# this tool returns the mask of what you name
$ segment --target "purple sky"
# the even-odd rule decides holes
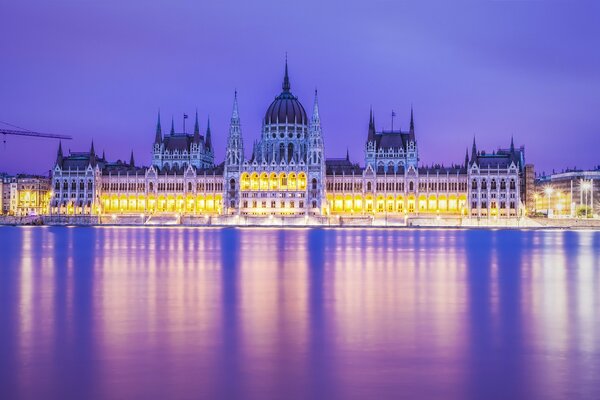
[[[109,159],[128,159],[133,148],[137,161],[148,164],[158,108],[163,115],[163,128],[168,129],[172,113],[180,131],[182,112],[192,115],[197,107],[203,128],[210,113],[217,160],[222,162],[234,89],[238,89],[243,134],[248,156],[252,141],[259,137],[262,116],[271,101],[280,91],[285,51],[288,52],[292,90],[310,111],[314,88],[318,88],[327,157],[344,157],[348,145],[352,159],[364,164],[363,147],[367,131],[369,105],[373,105],[378,129],[389,128],[391,109],[396,111],[395,127],[407,128],[411,102],[414,106],[417,137],[422,164],[461,162],[475,134],[480,148],[492,149],[508,145],[513,134],[517,145],[525,145],[527,161],[535,163],[537,172],[576,166],[589,168],[600,163],[600,5],[594,1],[485,2],[456,5],[366,1],[325,2],[299,1],[137,1],[12,1],[0,5],[0,120],[33,130],[72,135],[75,139],[64,144],[65,149],[87,150],[93,137],[98,152],[104,148]],[[43,173],[52,167],[58,142],[50,140],[9,137],[0,150],[0,171]]]

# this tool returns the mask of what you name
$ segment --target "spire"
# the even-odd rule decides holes
[[[132,167],[135,167],[134,157],[133,150],[131,152],[129,165]]]
[[[174,124],[174,120],[172,116],[172,122],[171,126],[170,135],[174,135],[175,133]]]
[[[105,156],[105,152],[103,149],[102,155],[102,159],[105,161],[106,160]]]
[[[473,141],[471,155],[471,161],[474,161],[477,154],[477,148],[476,144],[475,137],[474,135]]]
[[[90,151],[90,155],[89,160],[91,165],[95,165],[96,159],[95,151],[94,147],[94,143],[92,139]]]
[[[410,126],[410,132],[413,133],[414,133],[414,117],[413,108],[411,104],[411,109]]]
[[[287,54],[286,52],[285,65],[285,71],[283,83],[282,88],[284,92],[290,92],[290,83],[288,73]]]
[[[320,119],[319,115],[318,98],[318,92],[316,88],[315,90],[314,101],[313,110],[313,114],[312,116],[313,120],[318,120]]]
[[[346,162],[347,161],[351,160],[349,158],[349,150],[347,146],[346,158]]]
[[[160,112],[159,110],[158,115],[156,129],[155,140],[155,144],[160,144],[162,141],[162,134],[160,118]]]
[[[195,119],[194,132],[193,141],[193,142],[199,144],[201,141],[199,125],[198,118],[198,113],[196,108]]]
[[[205,145],[207,149],[212,150],[211,129],[210,131],[210,118],[208,118],[207,125],[207,129],[205,139]]]
[[[469,158],[468,147],[466,149],[465,162],[465,166],[467,169],[469,162]]]
[[[58,165],[62,165],[63,157],[62,145],[62,141],[59,141],[59,144],[57,154],[56,164]]]
[[[234,93],[234,101],[232,114],[231,121],[233,123],[239,123],[239,114],[237,96],[237,90],[235,90]]]
[[[371,106],[370,111],[369,125],[368,132],[368,141],[374,141],[375,139],[375,127],[374,116],[372,107]]]
[[[510,149],[511,153],[514,153],[515,149],[514,143],[514,139],[512,135],[511,136],[511,140]]]

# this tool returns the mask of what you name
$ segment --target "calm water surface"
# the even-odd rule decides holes
[[[90,228],[30,228],[0,227],[0,399],[125,399],[142,398],[349,399],[416,398],[435,399],[600,399],[600,232],[574,231],[401,230]]]

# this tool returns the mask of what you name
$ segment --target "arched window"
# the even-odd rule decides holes
[[[483,179],[482,181],[481,188],[484,190],[488,189],[487,188],[487,180]]]
[[[55,189],[56,191],[60,190],[60,183],[61,182],[57,181],[55,183]]]
[[[88,182],[88,191],[92,191],[93,187],[93,184],[91,180],[89,181]]]
[[[478,185],[477,184],[477,180],[473,179],[472,184],[472,189],[475,190],[476,190]]]
[[[516,189],[515,180],[513,179],[511,179],[510,184],[510,189],[512,190]]]
[[[409,191],[413,191],[414,189],[414,182],[410,181],[409,184]]]
[[[288,155],[287,159],[289,163],[292,160],[294,147],[292,143],[289,143],[288,146]]]
[[[369,180],[369,182],[367,182],[367,191],[371,191],[372,189],[372,184]]]
[[[79,189],[82,191],[84,190],[84,181],[80,181]]]
[[[315,178],[313,178],[311,182],[312,188],[312,190],[317,190],[317,179]]]
[[[285,147],[284,143],[280,143],[279,150],[279,161],[283,160],[285,156]]]
[[[229,182],[230,184],[230,190],[235,190],[235,183],[236,185],[235,179],[232,178]]]
[[[68,182],[65,180],[63,183],[63,190],[68,190]]]
[[[150,192],[154,191],[154,189],[153,182],[150,182],[149,185],[149,191],[152,191]]]
[[[317,203],[314,199],[312,202],[312,208],[317,208]]]
[[[192,183],[190,182],[188,182],[188,192],[191,192],[192,190]]]
[[[491,189],[494,190],[497,188],[496,181],[495,179],[492,179],[491,184]]]
[[[75,180],[73,180],[71,186],[71,190],[76,190],[76,184]]]

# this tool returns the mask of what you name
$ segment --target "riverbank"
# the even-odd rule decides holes
[[[468,218],[449,216],[440,217],[434,216],[388,217],[356,216],[308,217],[274,217],[228,216],[189,216],[167,215],[154,216],[132,215],[109,215],[107,216],[0,216],[0,225],[35,226],[39,225],[60,226],[177,226],[240,226],[273,227],[396,227],[409,228],[413,227],[480,228],[535,228],[558,229],[600,229],[600,219],[557,219],[535,218],[494,219],[482,218]]]

